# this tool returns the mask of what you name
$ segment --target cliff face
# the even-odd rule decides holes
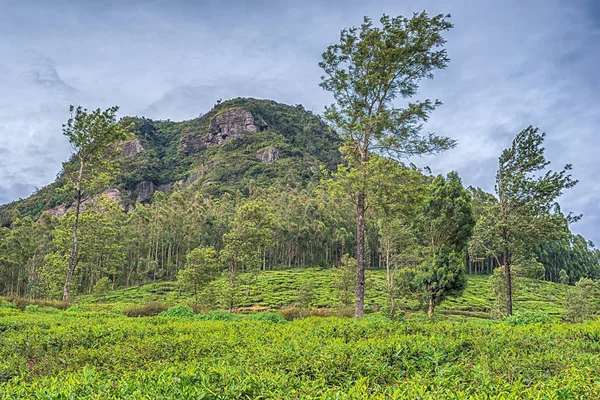
[[[320,179],[320,165],[332,170],[340,162],[339,139],[320,118],[300,106],[291,106],[268,100],[238,98],[218,104],[202,116],[188,121],[158,121],[137,117],[123,117],[123,124],[130,127],[133,138],[117,145],[121,152],[121,173],[117,180],[109,185],[103,192],[121,203],[123,209],[131,209],[137,202],[151,202],[154,194],[158,191],[168,194],[174,191],[200,192],[204,198],[218,197],[226,193],[236,195],[249,193],[251,187],[269,186],[273,184],[299,186]],[[0,207],[0,224],[8,225],[16,209],[23,216],[29,215],[36,218],[45,210],[56,216],[63,216],[71,207],[72,197],[57,190],[65,184],[60,175],[57,180],[30,197]],[[103,193],[93,193],[91,199]]]
[[[241,107],[236,107],[225,110],[211,118],[208,132],[204,134],[193,134],[184,136],[182,143],[183,149],[187,151],[193,151],[215,145],[220,145],[234,139],[238,138],[247,133],[262,132],[268,128],[268,124],[259,117],[257,118],[249,111]]]

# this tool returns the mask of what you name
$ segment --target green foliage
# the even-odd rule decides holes
[[[218,274],[219,268],[216,251],[211,247],[205,247],[203,248],[197,248],[188,253],[187,258],[187,263],[186,268],[178,273],[178,280],[184,288],[192,288],[194,292],[195,302],[196,309],[198,305],[198,288],[206,285],[216,278]]]
[[[179,305],[170,308],[167,310],[163,311],[158,315],[166,317],[189,318],[194,318],[197,314],[193,310],[193,309],[188,306],[184,305]]]
[[[347,254],[342,257],[340,266],[335,269],[335,281],[336,287],[339,291],[340,295],[340,303],[346,307],[351,305],[354,295],[356,283],[356,274],[355,270],[356,260],[348,255]]]
[[[570,279],[566,271],[567,270],[561,269],[559,272],[559,282],[562,284],[568,285],[570,281]]]
[[[99,280],[98,280],[94,286],[93,293],[98,296],[101,296],[107,293],[111,288],[112,284],[110,280],[106,277],[104,277]]]
[[[463,188],[461,181],[456,172],[452,172],[446,177],[441,175],[434,179],[422,204],[422,209],[416,220],[416,229],[419,241],[423,248],[424,259],[417,278],[421,281],[423,294],[429,306],[429,316],[433,318],[434,308],[447,297],[460,295],[466,286],[466,280],[464,275],[463,253],[472,231],[475,222],[473,217],[470,193]]]
[[[201,321],[239,321],[240,319],[235,315],[230,312],[222,311],[213,311],[203,314],[199,314],[195,316],[195,319]]]
[[[405,322],[395,322],[379,317],[360,320],[333,318],[310,318],[283,324],[242,321],[236,323],[155,317],[138,319],[106,314],[64,313],[59,320],[55,315],[17,312],[0,308],[0,328],[4,345],[0,347],[0,390],[5,398],[15,399],[76,397],[81,399],[164,398],[351,398],[444,399],[481,397],[515,399],[560,398],[595,398],[600,396],[600,386],[591,376],[599,375],[600,369],[591,354],[597,349],[599,323],[575,324],[540,323],[514,327],[486,321],[442,321],[435,323],[408,318]]]
[[[39,313],[52,314],[60,313],[60,310],[56,308],[52,307],[42,307],[38,305],[34,304],[30,304],[25,307],[24,311],[35,313]]]
[[[573,187],[577,182],[570,176],[571,165],[567,165],[559,172],[545,171],[550,163],[545,159],[543,146],[544,133],[539,133],[539,129],[530,126],[516,135],[510,148],[504,150],[499,159],[499,166],[496,176],[496,190],[498,201],[490,200],[486,202],[480,219],[475,230],[475,247],[496,258],[500,264],[500,255],[506,270],[506,274],[510,280],[511,272],[510,267],[516,259],[523,259],[538,244],[546,240],[556,240],[565,236],[567,223],[572,217],[564,217],[560,211],[556,198],[562,194],[564,190]],[[511,288],[507,286],[506,300],[507,314],[512,314]]]
[[[301,308],[309,308],[312,303],[314,302],[315,294],[314,282],[310,280],[304,280],[298,288],[297,294],[295,302],[295,305]]]
[[[281,314],[277,312],[258,312],[260,313],[255,313],[250,315],[247,319],[254,321],[264,321],[274,323],[283,323],[287,322],[287,320],[281,316]]]
[[[381,27],[374,26],[373,21],[366,17],[360,28],[345,29],[341,32],[339,44],[330,45],[323,54],[320,66],[324,72],[320,86],[334,95],[335,104],[327,107],[325,115],[334,125],[343,137],[367,153],[372,148],[403,156],[436,152],[453,146],[453,141],[433,135],[423,137],[419,135],[422,121],[426,120],[429,113],[439,105],[438,101],[425,100],[411,103],[405,108],[395,108],[394,98],[409,98],[416,94],[420,79],[433,78],[433,70],[445,68],[449,60],[443,46],[445,42],[442,33],[453,27],[447,20],[450,16],[438,15],[431,18],[424,11],[410,18],[400,16],[392,18],[386,15],[380,18]]]
[[[598,283],[590,279],[582,278],[576,283],[575,287],[571,287],[567,293],[566,300],[566,305],[567,311],[566,316],[567,320],[574,322],[583,322],[598,311],[598,305],[595,300],[598,295]]]
[[[520,326],[534,324],[542,324],[556,321],[556,319],[549,315],[545,313],[541,312],[529,311],[524,312],[518,312],[504,320],[504,323],[511,326]]]

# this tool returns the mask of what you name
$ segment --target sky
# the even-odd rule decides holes
[[[594,139],[600,124],[600,4],[597,0],[536,0],[326,1],[216,1],[206,0],[136,1],[0,0],[0,204],[23,198],[53,181],[71,150],[62,135],[61,124],[67,120],[70,103],[90,108],[120,105],[120,115],[137,115],[157,119],[186,120],[207,112],[217,100],[242,96],[271,99],[288,104],[300,104],[320,115],[333,98],[318,86],[322,74],[317,64],[324,49],[338,40],[340,29],[361,24],[364,15],[377,19],[384,13],[395,16],[426,10],[429,14],[450,13],[454,28],[446,34],[450,65],[422,84],[417,97],[438,99],[445,103],[432,114],[424,130],[456,138],[459,146],[439,156],[413,159],[416,164],[430,167],[435,174],[458,170],[465,184],[493,191],[498,156],[519,131],[532,124],[547,133],[545,149],[555,171],[571,162],[578,185],[560,197],[561,209],[584,215],[571,229],[600,244],[600,183],[599,142]]]

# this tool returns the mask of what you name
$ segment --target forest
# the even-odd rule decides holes
[[[189,121],[154,120],[136,116],[118,117],[119,107],[90,110],[72,105],[62,131],[74,150],[53,182],[31,196],[0,207],[0,355],[0,379],[10,398],[60,398],[75,393],[82,398],[139,398],[141,386],[150,398],[299,398],[465,398],[482,394],[512,398],[545,390],[550,398],[584,398],[600,389],[578,370],[598,371],[598,362],[585,357],[598,350],[598,334],[596,318],[600,252],[593,243],[570,229],[582,216],[560,208],[559,197],[578,183],[567,164],[554,170],[544,153],[545,128],[551,136],[553,127],[524,126],[498,156],[493,193],[466,184],[455,170],[436,175],[412,162],[418,157],[439,154],[458,145],[453,138],[427,132],[427,119],[442,103],[435,99],[415,100],[420,83],[449,64],[444,34],[453,28],[449,15],[421,13],[408,17],[365,18],[360,26],[342,30],[339,41],[322,52],[320,86],[335,100],[320,116],[302,107],[248,97],[216,102],[211,110]],[[503,367],[520,351],[524,354],[509,371]]]

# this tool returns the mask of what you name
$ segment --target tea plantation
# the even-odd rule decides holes
[[[310,316],[289,321],[281,317],[286,311],[248,312],[250,305],[257,309],[272,309],[293,304],[300,278],[314,281],[314,306],[331,307],[336,304],[336,291],[331,289],[329,271],[316,269],[299,271],[275,271],[261,274],[252,293],[238,304],[245,312],[231,313],[220,311],[197,314],[183,304],[191,299],[187,293],[179,293],[175,284],[163,282],[83,298],[66,310],[34,305],[25,306],[9,301],[0,302],[0,399],[407,399],[600,399],[600,322],[592,321],[582,324],[568,324],[560,320],[565,289],[562,285],[533,281],[522,284],[515,303],[521,312],[509,319],[489,319],[493,305],[486,277],[470,277],[469,288],[463,297],[445,303],[437,320],[431,322],[420,312],[412,312],[397,321],[391,321],[381,312],[373,312],[363,319]],[[148,303],[167,310],[156,316],[134,318],[123,315],[132,307]],[[371,312],[385,295],[376,289],[384,277],[378,273],[371,273],[369,299]]]

